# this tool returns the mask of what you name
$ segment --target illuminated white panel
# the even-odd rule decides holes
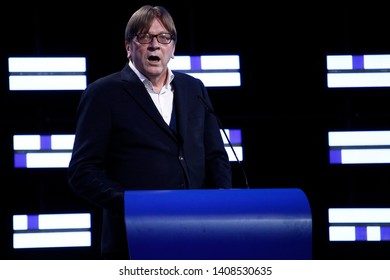
[[[13,230],[25,230],[29,229],[29,224],[30,222],[30,227],[34,227],[36,229],[68,229],[87,228],[91,228],[91,215],[88,213],[73,213],[69,214],[49,214],[27,215],[13,215]]]
[[[363,55],[361,56],[363,64],[361,68],[364,69],[390,69],[390,54],[384,55],[373,54],[371,55]],[[350,55],[327,55],[327,70],[350,70],[354,69],[353,64],[353,58],[355,56]]]
[[[73,228],[71,229],[80,228],[91,228],[91,221],[90,214],[86,213],[82,214],[39,214],[39,229],[66,229]]]
[[[47,152],[49,153],[26,153],[26,167],[29,168],[64,168],[69,166],[69,164],[71,157],[71,152],[61,152],[57,153],[51,152]]]
[[[330,70],[341,70],[348,69],[352,70],[353,68],[352,55],[329,55],[326,57],[327,61],[327,69]]]
[[[210,55],[209,56],[205,55],[206,56],[201,56],[201,65],[203,70],[207,70],[216,69],[220,70],[223,69],[233,69],[237,70],[240,69],[239,55],[218,55],[214,56]]]
[[[68,75],[64,76],[60,75],[32,75],[30,76],[25,75],[21,76],[9,76],[9,89],[12,90],[81,90],[85,89],[87,83],[86,76],[74,75]]]
[[[233,86],[240,86],[241,84],[241,78],[240,73],[231,72],[219,73],[195,73],[189,72],[188,74],[201,80],[204,84],[206,87]]]
[[[390,69],[390,55],[364,55],[364,68],[367,69]]]
[[[54,150],[58,150],[60,149],[65,150],[63,149],[69,150],[73,149],[74,139],[75,139],[75,135],[52,135],[51,138],[51,148]]]
[[[355,88],[364,87],[390,87],[390,72],[386,72],[382,73],[378,72],[379,73],[327,73],[327,84],[329,88],[336,88],[357,87]]]
[[[230,135],[230,130],[226,129],[223,131],[221,128],[220,131],[223,141],[226,147],[226,145],[229,145],[229,140],[232,141]],[[228,138],[225,137],[227,136]],[[225,134],[226,132],[226,136]]]
[[[175,56],[173,60],[172,58],[169,63],[169,68],[172,70],[191,70],[191,57],[189,56]]]
[[[243,159],[243,151],[242,147],[235,147],[233,146],[235,152],[239,161],[242,161]],[[232,147],[225,147],[226,150],[229,158],[229,161],[237,161],[237,160],[231,148]]]
[[[339,131],[335,132],[328,132],[328,138],[329,146],[361,146],[384,145],[390,145],[390,131]]]
[[[48,232],[26,233],[13,233],[13,249],[30,248],[46,248],[69,247],[78,247],[91,246],[91,231],[78,231],[74,232]]]
[[[329,241],[354,241],[356,240],[355,231],[355,227],[353,226],[330,226],[329,229]]]
[[[82,57],[8,57],[9,71],[9,87],[10,91],[25,90],[81,90],[85,89],[87,84],[86,71],[86,59]]]
[[[341,149],[341,164],[377,164],[390,163],[390,149]]]
[[[13,135],[13,146],[14,150],[41,150],[41,135]],[[64,149],[72,149],[74,141],[75,135],[53,135],[47,137],[50,137],[51,145],[51,149],[55,150]]]
[[[41,148],[40,135],[14,135],[13,138],[13,149],[16,150],[38,150]]]
[[[14,215],[13,218],[13,229],[16,230],[26,230],[28,227],[28,216],[26,215]]]
[[[9,57],[8,61],[9,63],[9,72],[86,72],[86,59],[83,57]]]
[[[328,211],[328,218],[330,223],[390,223],[390,208],[330,208]]]
[[[381,239],[381,234],[380,227],[378,226],[368,226],[367,229],[367,241],[380,241]]]

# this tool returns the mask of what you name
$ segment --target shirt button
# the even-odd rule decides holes
[[[184,157],[180,156],[179,155],[179,159],[180,161],[184,160]]]

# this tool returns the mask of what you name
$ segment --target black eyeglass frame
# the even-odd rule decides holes
[[[146,33],[139,33],[134,36],[139,44],[148,44],[152,42],[155,37],[159,43],[162,44],[166,45],[171,43],[172,39],[173,41],[175,40],[175,36],[169,33],[161,33],[153,35],[154,34]],[[141,37],[141,41],[139,36],[143,36],[145,37]],[[167,41],[161,41],[165,39]],[[169,39],[166,38],[170,37],[169,38]]]

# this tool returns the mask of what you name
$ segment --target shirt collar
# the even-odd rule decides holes
[[[134,65],[130,59],[129,61],[129,65],[130,67],[135,73],[142,82],[147,86],[153,87],[151,85],[151,84],[150,80],[139,71],[138,70]],[[168,87],[174,78],[174,74],[173,73],[168,66],[168,81],[165,85],[166,88],[168,88]]]

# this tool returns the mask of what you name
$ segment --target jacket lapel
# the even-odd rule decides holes
[[[166,132],[173,136],[174,134],[164,120],[157,109],[149,95],[143,83],[139,79],[132,69],[126,64],[124,68],[122,69],[121,74],[122,79],[125,90],[143,110],[145,114],[149,116],[154,122]]]

